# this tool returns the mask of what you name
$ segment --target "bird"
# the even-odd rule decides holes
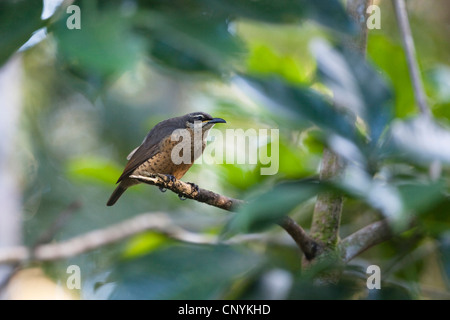
[[[217,123],[227,123],[223,118],[213,118],[210,114],[203,112],[193,112],[185,115],[168,119],[160,122],[151,129],[143,141],[141,145],[134,149],[127,157],[128,162],[117,182],[119,184],[113,192],[107,202],[107,206],[112,206],[129,187],[139,184],[139,181],[129,177],[132,175],[140,175],[143,173],[152,173],[165,174],[172,178],[181,179],[190,168],[195,160],[203,153],[206,145],[206,140],[209,130]],[[181,142],[180,137],[184,134],[189,135],[190,139],[189,149],[184,154],[183,145],[178,145],[179,143],[186,142],[184,136]],[[180,157],[187,161],[180,162]],[[198,138],[202,139],[200,145]],[[177,151],[173,153],[175,147]]]

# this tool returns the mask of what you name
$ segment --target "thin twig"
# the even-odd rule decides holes
[[[421,77],[417,60],[415,48],[407,12],[404,0],[392,0],[398,23],[407,59],[407,63],[414,91],[415,100],[422,114],[427,117],[432,116],[426,99],[426,95]]]
[[[91,251],[98,248],[113,244],[134,235],[149,231],[153,231],[167,236],[172,239],[186,243],[209,245],[215,245],[219,243],[229,244],[233,244],[256,241],[268,241],[257,234],[248,234],[234,237],[230,239],[224,240],[217,236],[199,234],[191,232],[179,227],[164,213],[146,213],[126,220],[103,229],[94,230],[61,242],[37,245],[34,249],[23,246],[18,246],[3,248],[0,249],[0,265],[4,264],[17,265],[21,263],[33,261],[53,261],[67,258]],[[283,222],[290,231],[295,234],[299,230],[300,226],[294,227],[290,225],[292,220],[288,219]]]
[[[5,248],[0,248],[0,264],[10,264],[29,260],[36,261],[48,261],[62,259],[75,256],[101,247],[106,246],[140,233],[153,230],[166,235],[173,239],[196,244],[214,244],[218,242],[217,237],[206,235],[201,235],[193,233],[178,227],[166,215],[159,213],[147,213],[129,219],[105,228],[91,231],[86,233],[58,243],[43,244],[36,246],[33,251],[24,246]]]
[[[34,247],[52,241],[55,235],[67,222],[70,216],[75,212],[81,208],[81,201],[74,201],[64,210],[60,213],[47,230],[45,230],[35,242]]]

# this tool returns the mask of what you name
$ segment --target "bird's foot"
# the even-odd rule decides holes
[[[174,183],[176,180],[176,179],[173,175],[167,174],[164,175],[169,179],[170,182]]]
[[[186,183],[190,185],[191,185],[191,186],[193,190],[192,194],[193,193],[195,193],[193,192],[198,193],[199,191],[199,186],[197,184],[190,182]]]
[[[183,201],[187,199],[187,197],[186,196],[182,194],[178,194],[179,199]]]
[[[159,187],[159,190],[162,192],[166,192],[167,190],[167,189],[163,187]]]

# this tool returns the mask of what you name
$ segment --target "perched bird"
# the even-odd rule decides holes
[[[128,162],[117,182],[120,183],[114,191],[107,202],[107,206],[112,206],[129,187],[141,183],[135,179],[129,177],[132,175],[141,175],[141,173],[157,173],[170,175],[180,180],[193,164],[194,160],[202,154],[205,148],[208,131],[217,123],[226,123],[225,119],[215,118],[208,114],[203,112],[193,112],[180,117],[170,118],[159,123],[153,128],[149,132],[140,146],[133,150],[128,156]],[[184,142],[184,147],[191,148],[184,154],[190,158],[180,163],[179,159],[183,156],[183,148],[177,147],[176,152],[172,152],[177,145]],[[179,138],[184,132],[190,139],[188,146],[184,140]],[[185,129],[180,131],[176,129]]]

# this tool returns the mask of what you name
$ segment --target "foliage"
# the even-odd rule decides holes
[[[45,40],[29,48],[23,53],[26,76],[26,106],[23,118],[23,161],[28,172],[24,180],[25,242],[31,246],[69,204],[79,199],[84,205],[54,237],[60,240],[148,211],[166,211],[178,226],[203,234],[219,235],[225,240],[256,232],[265,237],[260,241],[226,242],[212,246],[196,246],[179,243],[165,236],[151,233],[137,236],[123,243],[99,249],[70,259],[46,264],[46,271],[57,279],[63,279],[68,264],[80,264],[84,279],[80,296],[85,298],[180,299],[253,298],[272,299],[345,299],[349,298],[382,299],[434,297],[416,288],[430,286],[448,294],[449,257],[447,175],[450,162],[450,132],[447,126],[449,95],[449,66],[443,66],[444,59],[424,50],[418,41],[419,55],[429,57],[424,65],[426,85],[434,106],[434,120],[420,117],[413,107],[414,101],[399,39],[391,39],[387,30],[374,31],[369,38],[369,62],[343,45],[349,36],[355,34],[355,27],[338,0],[303,1],[201,0],[177,1],[75,1],[82,13],[82,30],[70,30],[65,26],[68,15],[63,6],[44,22],[38,19],[42,6],[40,1],[7,1],[0,5],[0,63],[4,64],[35,30],[45,25],[48,33]],[[138,144],[153,125],[162,119],[200,109],[227,119],[227,128],[280,128],[279,173],[274,176],[262,176],[259,169],[264,165],[214,164],[195,165],[183,179],[223,194],[250,200],[236,213],[228,215],[217,209],[189,201],[180,202],[174,194],[162,194],[155,188],[144,186],[133,187],[113,208],[106,208],[105,203],[124,164],[126,155]],[[273,222],[287,214],[304,226],[309,226],[314,198],[322,191],[339,191],[346,196],[341,231],[342,238],[380,218],[387,218],[395,231],[414,223],[416,227],[361,255],[359,260],[344,266],[333,260],[319,263],[302,274],[299,250]],[[330,148],[346,162],[344,173],[327,183],[318,182],[317,171],[324,146]],[[383,272],[382,291],[367,290],[365,266],[379,264]],[[334,272],[343,273],[338,284],[318,286],[313,281],[317,276]],[[431,266],[440,265],[438,274],[431,284],[425,281]],[[442,166],[442,173],[431,180],[428,170],[437,163]],[[267,141],[258,148],[269,148],[272,142]],[[392,9],[382,4],[382,13]]]

